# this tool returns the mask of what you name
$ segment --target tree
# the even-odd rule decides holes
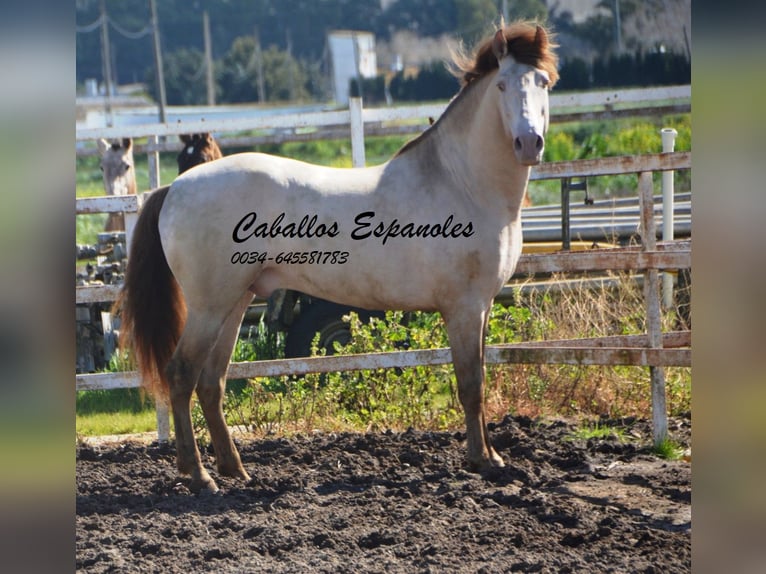
[[[183,48],[175,52],[164,55],[164,74],[167,105],[201,105],[206,103],[206,88],[204,72],[204,55],[198,50]],[[156,84],[156,76],[154,68],[149,68],[146,73],[146,81],[149,91],[156,100],[159,96]]]
[[[509,20],[511,21],[519,19],[532,20],[538,21],[543,23],[547,21],[548,17],[548,9],[542,0],[508,0],[508,4]]]
[[[307,88],[307,74],[302,64],[285,51],[281,51],[274,45],[263,53],[263,68],[265,88],[267,100],[299,101],[308,99],[309,95]]]
[[[308,99],[309,93],[307,87],[308,75],[304,66],[289,54],[272,45],[268,50],[257,52],[255,39],[251,36],[244,36],[236,39],[220,64],[220,74],[221,102],[226,103],[258,102],[258,74],[262,72],[266,101],[295,101]]]
[[[457,28],[454,32],[467,42],[472,43],[489,31],[492,24],[498,20],[499,13],[493,0],[455,0],[455,5],[457,21]]]

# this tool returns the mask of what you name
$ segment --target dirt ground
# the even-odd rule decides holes
[[[326,434],[262,440],[238,437],[244,465],[254,478],[249,485],[213,474],[223,494],[192,496],[175,470],[174,446],[128,442],[116,444],[81,444],[77,446],[76,563],[78,572],[240,573],[245,572],[482,572],[691,572],[691,463],[685,460],[667,462],[650,454],[651,427],[646,421],[621,420],[625,439],[572,439],[573,424],[561,421],[538,422],[522,417],[510,417],[491,427],[494,446],[509,465],[483,476],[464,471],[464,434],[421,432],[362,434]],[[691,420],[683,418],[670,421],[671,436],[690,447]],[[203,453],[207,467],[214,471],[212,452]]]

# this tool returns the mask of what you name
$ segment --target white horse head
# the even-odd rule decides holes
[[[556,47],[543,27],[522,22],[517,22],[507,26],[503,26],[492,36],[479,45],[472,56],[458,53],[454,55],[455,70],[463,86],[491,78],[493,84],[492,93],[497,104],[500,121],[518,163],[527,166],[538,164],[542,160],[545,136],[549,123],[548,91],[558,80],[558,59],[553,49]]]
[[[499,104],[504,127],[508,136],[513,139],[514,152],[519,163],[530,166],[538,164],[542,159],[544,148],[544,140],[549,124],[549,106],[548,91],[555,81],[550,72],[529,61],[524,54],[514,54],[514,46],[509,42],[503,29],[496,31],[491,44],[492,52],[498,61],[498,71],[494,81],[499,92]],[[544,29],[537,25],[533,45],[542,53],[546,53],[549,45],[549,39]]]

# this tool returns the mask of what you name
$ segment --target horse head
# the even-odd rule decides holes
[[[177,157],[178,173],[180,174],[197,165],[218,159],[222,157],[222,152],[213,138],[210,133],[201,133],[199,134],[186,134],[179,136],[184,146]]]
[[[103,139],[98,140],[98,145],[101,156],[100,167],[102,171],[105,188],[107,195],[124,195],[136,193],[136,186],[132,142],[131,138],[124,138],[120,140],[111,142]]]
[[[506,134],[511,138],[516,159],[520,163],[527,166],[536,165],[542,160],[546,134],[549,124],[549,102],[548,93],[556,78],[551,72],[535,65],[536,58],[530,54],[547,54],[549,49],[548,35],[541,26],[536,26],[533,37],[528,38],[526,45],[516,38],[508,39],[503,29],[498,30],[493,37],[491,45],[492,52],[497,60],[498,70],[493,82],[497,91],[501,117]]]

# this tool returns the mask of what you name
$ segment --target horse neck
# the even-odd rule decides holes
[[[132,156],[132,151],[130,157],[130,163],[133,167],[130,169],[126,175],[127,179],[127,184],[128,194],[137,194],[137,186],[135,168],[135,163]]]
[[[435,136],[424,140],[422,153],[436,153],[445,169],[450,175],[455,184],[476,203],[482,204],[489,210],[503,209],[513,220],[517,217],[525,192],[530,168],[517,163],[511,140],[504,129],[493,81],[495,72],[476,80],[475,84],[468,87],[450,104],[438,123],[433,126]]]

